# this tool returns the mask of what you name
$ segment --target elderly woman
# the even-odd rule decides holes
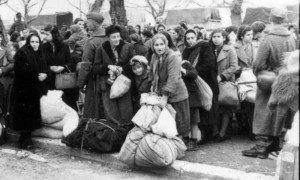
[[[44,83],[47,77],[47,66],[45,61],[40,47],[41,43],[40,37],[36,34],[32,34],[27,38],[26,43],[15,55],[15,64],[14,68],[15,74],[15,80],[14,80],[12,96],[13,98],[12,102],[11,117],[12,122],[8,125],[11,125],[11,128],[17,130],[21,132],[19,140],[19,147],[27,149],[34,147],[31,138],[31,132],[35,130],[41,128],[41,123],[40,100],[41,96],[46,93],[46,89]]]
[[[153,37],[152,42],[152,47],[154,51],[151,62],[149,80],[152,82],[151,91],[156,92],[159,96],[163,96],[160,102],[160,107],[163,108],[165,107],[167,103],[172,105],[176,112],[176,119],[175,117],[178,133],[179,135],[185,139],[187,138],[189,133],[190,127],[190,120],[189,105],[187,88],[186,87],[181,76],[181,58],[173,51],[168,48],[168,40],[164,35],[159,33]]]
[[[197,92],[197,86],[195,82],[192,78],[191,73],[184,67],[188,67],[185,62],[183,65],[184,70],[183,71],[185,81],[189,92],[189,96],[191,119],[191,133],[192,139],[195,139],[197,135],[198,123],[201,130],[202,136],[201,143],[205,143],[209,137],[208,132],[212,131],[212,126],[218,124],[218,97],[219,91],[217,79],[217,65],[215,57],[212,49],[209,43],[202,40],[197,40],[197,33],[194,29],[190,29],[185,32],[184,38],[184,42],[186,47],[183,52],[183,59],[188,61],[189,63],[193,65],[197,72],[196,72],[209,86],[212,90],[213,94],[213,98],[211,110],[207,111],[200,107],[199,96]],[[218,131],[214,131],[212,135],[216,135]]]
[[[93,68],[93,72],[101,82],[97,85],[98,93],[102,93],[104,108],[105,115],[107,120],[114,122],[118,124],[125,125],[131,124],[131,120],[133,116],[133,109],[132,94],[130,90],[121,97],[113,99],[110,99],[110,92],[111,86],[116,77],[112,78],[109,73],[110,72],[117,76],[118,75],[122,74],[127,77],[133,82],[133,74],[129,63],[130,59],[134,56],[134,49],[133,45],[122,40],[120,34],[122,30],[119,26],[112,25],[106,28],[106,34],[108,38],[96,52],[95,64]]]

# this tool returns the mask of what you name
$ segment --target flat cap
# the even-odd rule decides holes
[[[287,18],[287,9],[283,8],[273,8],[271,11],[270,16],[276,17],[279,18]]]
[[[99,13],[93,12],[91,12],[87,14],[86,17],[88,19],[92,19],[98,21],[102,23],[104,21],[104,17]]]

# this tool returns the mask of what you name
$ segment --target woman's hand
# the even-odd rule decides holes
[[[50,66],[50,70],[54,72],[56,72],[57,68],[57,66]]]
[[[181,69],[181,71],[185,76],[186,72],[186,68],[185,70],[182,66]]]
[[[57,66],[57,67],[56,73],[60,73],[66,68],[62,66],[61,66]]]
[[[116,72],[118,67],[119,66],[113,65],[108,65],[108,67],[111,71]]]
[[[167,106],[168,96],[163,96],[161,99],[159,104],[158,105],[159,107],[163,109],[164,107],[165,109],[166,104]]]
[[[41,82],[45,80],[47,78],[47,74],[43,73],[39,73],[38,76],[39,81],[41,81]]]
[[[219,74],[217,77],[218,84],[220,82],[221,82],[222,79],[221,78]]]

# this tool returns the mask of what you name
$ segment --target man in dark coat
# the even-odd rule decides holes
[[[267,158],[269,153],[272,151],[277,151],[279,147],[279,137],[282,131],[282,125],[285,124],[285,118],[281,118],[284,116],[278,108],[272,111],[268,108],[267,104],[270,98],[271,92],[271,87],[267,90],[266,88],[262,88],[258,82],[258,87],[256,96],[254,116],[253,125],[253,132],[256,136],[257,143],[254,147],[249,150],[246,150],[241,153],[246,156],[263,158]],[[294,41],[290,33],[286,28],[282,26],[283,23],[286,19],[286,11],[287,10],[283,9],[276,8],[271,11],[270,20],[273,26],[268,35],[266,35],[259,46],[257,55],[253,65],[254,74],[259,77],[258,75],[263,71],[269,71],[273,72],[277,75],[280,68],[283,62],[283,58],[286,52],[290,52],[295,50],[296,46]]]
[[[79,71],[78,80],[78,85],[81,90],[83,90],[86,84],[86,89],[84,109],[83,117],[88,118],[105,118],[104,113],[103,106],[101,98],[101,93],[98,85],[100,80],[92,73],[92,71],[96,57],[96,49],[98,49],[103,45],[101,44],[107,40],[105,33],[105,29],[102,28],[102,24],[104,20],[103,16],[98,13],[88,13],[87,16],[87,24],[89,31],[94,31],[90,38],[86,42],[84,47],[81,66]]]

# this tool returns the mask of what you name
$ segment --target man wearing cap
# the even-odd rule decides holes
[[[103,106],[101,98],[101,93],[99,89],[98,81],[99,81],[95,75],[93,75],[92,70],[94,65],[95,59],[96,49],[100,48],[103,42],[107,40],[105,33],[105,29],[102,28],[102,24],[104,20],[104,17],[98,13],[93,12],[86,15],[87,19],[87,26],[89,31],[93,31],[90,37],[86,42],[83,51],[82,61],[80,64],[78,79],[78,85],[81,90],[83,90],[86,84],[85,100],[84,107],[84,111],[83,118],[105,118],[104,113]]]
[[[27,28],[27,25],[20,19],[22,19],[22,15],[19,11],[16,15],[17,20],[13,23],[9,31],[9,35],[13,34],[11,33],[18,31],[16,32],[22,33],[20,32]]]
[[[280,110],[279,106],[274,110],[270,110],[267,104],[268,104],[271,94],[271,86],[275,77],[277,76],[280,68],[283,63],[284,56],[288,52],[294,51],[296,47],[295,41],[293,39],[290,32],[283,25],[287,17],[285,9],[275,8],[271,10],[270,21],[272,26],[268,34],[264,37],[259,46],[258,51],[253,66],[254,73],[257,77],[257,86],[258,86],[256,95],[253,125],[253,132],[256,137],[256,146],[255,146],[249,150],[242,151],[242,155],[252,157],[267,158],[269,153],[275,151],[279,151],[281,147],[279,138],[282,134],[284,128],[288,121],[288,115],[284,112]]]

